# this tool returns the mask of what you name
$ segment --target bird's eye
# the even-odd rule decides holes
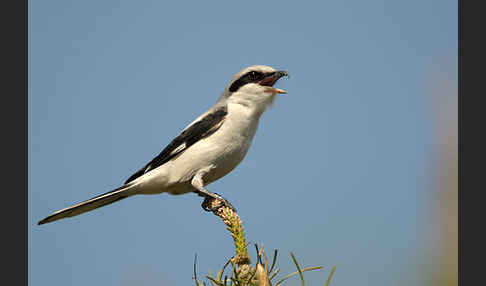
[[[265,76],[264,73],[257,71],[250,71],[241,76],[241,77],[233,82],[229,88],[230,93],[231,92],[235,92],[241,87],[249,83],[255,83],[264,79]]]
[[[261,79],[262,74],[259,72],[253,71],[248,74],[249,78],[251,81],[255,81]]]

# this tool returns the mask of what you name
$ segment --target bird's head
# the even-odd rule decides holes
[[[287,91],[273,87],[280,78],[284,76],[289,76],[288,72],[276,70],[272,67],[261,65],[256,65],[254,66],[247,67],[235,74],[225,90],[222,97],[229,101],[256,108],[257,110],[262,112],[275,101],[275,94],[285,94]]]

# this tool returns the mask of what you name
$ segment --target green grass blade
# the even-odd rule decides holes
[[[273,261],[269,271],[267,272],[270,273],[271,273],[275,265],[277,257],[277,254],[278,252],[276,248],[274,251]]]
[[[195,255],[193,268],[194,274],[194,279],[196,283],[196,286],[201,286],[201,284],[199,280],[197,278],[196,266],[197,262],[197,252]]]
[[[218,271],[217,271],[216,275],[216,279],[217,281],[221,281],[222,276],[223,274],[221,270],[220,270]]]
[[[208,275],[206,275],[207,278],[211,278],[210,279],[211,286],[214,286],[213,280],[215,279],[213,278],[212,277],[212,273],[210,269],[208,272]]]
[[[233,274],[235,279],[238,280],[239,280],[238,275],[236,268],[236,266],[234,262],[232,261],[231,260]]]
[[[279,273],[280,269],[278,268],[276,268],[274,272],[270,277],[269,280],[271,280]]]
[[[224,286],[224,284],[220,282],[215,280],[215,279],[208,275],[205,277],[207,278],[212,282],[219,286]]]
[[[290,278],[299,274],[299,272],[297,271],[292,273],[291,273],[282,278],[280,281],[275,284],[276,286],[279,285],[286,280]],[[302,269],[302,273],[303,272],[314,270],[322,269],[324,267],[320,266],[315,266],[317,267],[310,267]]]
[[[338,265],[334,265],[332,268],[328,278],[326,282],[325,286],[329,286],[331,279],[337,266]]]
[[[225,264],[222,269],[221,272],[222,274],[220,275],[223,275],[225,271],[226,267],[227,267],[234,257],[231,257]]]
[[[299,273],[299,275],[302,281],[302,286],[305,286],[305,282],[302,271],[300,268],[300,267],[293,253],[292,252],[290,253],[293,260],[296,266]]]

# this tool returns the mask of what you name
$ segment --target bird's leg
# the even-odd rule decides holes
[[[204,188],[204,185],[202,177],[205,173],[197,173],[193,178],[191,182],[192,186],[197,189],[195,192],[200,196],[205,198],[201,205],[204,210],[210,212],[208,211],[216,212],[220,207],[225,206],[232,209],[236,213],[236,209],[232,206],[230,202],[220,195],[216,193],[213,193]],[[214,206],[214,204],[211,200],[215,200],[220,203]]]

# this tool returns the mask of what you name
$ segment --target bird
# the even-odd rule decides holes
[[[230,173],[245,157],[249,149],[258,127],[261,115],[274,103],[277,94],[287,94],[285,90],[273,87],[275,83],[282,77],[289,77],[289,72],[282,70],[277,70],[269,66],[261,65],[253,65],[242,69],[234,75],[214,105],[198,117],[186,127],[155,157],[127,179],[121,187],[63,209],[54,212],[37,223],[40,225],[79,215],[135,195],[147,195],[165,193],[176,195],[191,193],[195,193],[203,197],[217,199],[225,205],[234,209],[228,201],[218,194],[207,191],[206,186]],[[206,208],[203,203],[203,207],[207,212],[215,209]]]

